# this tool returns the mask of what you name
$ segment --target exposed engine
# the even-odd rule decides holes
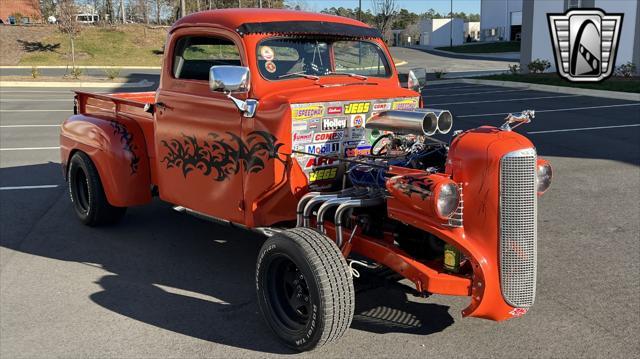
[[[380,238],[386,233],[394,233],[394,241],[416,258],[431,259],[442,256],[444,243],[430,234],[412,229],[387,217],[385,204],[394,191],[402,191],[407,197],[418,196],[426,203],[439,203],[440,199],[431,200],[438,192],[449,196],[449,208],[443,208],[448,213],[438,214],[436,209],[424,208],[446,223],[458,205],[460,197],[458,186],[444,175],[448,147],[446,143],[429,137],[437,133],[447,134],[452,128],[452,114],[447,110],[420,109],[413,111],[386,110],[367,120],[367,130],[378,131],[379,135],[373,143],[369,154],[344,159],[346,169],[341,190],[329,192],[310,192],[299,201],[297,212],[297,226],[315,226],[322,232],[326,231],[325,224],[330,220],[335,228],[336,242],[340,248],[349,245],[350,238],[344,238],[343,229],[348,229],[352,236],[358,229],[362,234]],[[412,176],[400,176],[393,168],[412,172]]]

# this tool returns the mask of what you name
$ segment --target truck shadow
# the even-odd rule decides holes
[[[263,321],[257,306],[254,283],[255,260],[265,238],[242,230],[215,224],[173,211],[170,205],[157,200],[149,206],[130,208],[122,222],[112,227],[90,228],[81,225],[74,216],[60,175],[59,164],[27,166],[0,169],[3,186],[8,185],[12,178],[21,177],[26,173],[38,173],[40,181],[59,183],[60,187],[37,193],[32,191],[0,191],[0,201],[15,204],[11,208],[1,207],[3,223],[0,246],[42,257],[80,263],[101,269],[106,273],[94,281],[101,289],[95,293],[90,282],[78,289],[78,295],[87,295],[97,305],[132,319],[166,330],[212,342],[257,351],[281,354],[293,353],[277,341]],[[445,305],[411,303],[403,291],[388,284],[390,280],[383,278],[364,284],[357,282],[356,314],[350,328],[375,333],[398,332],[416,334],[428,334],[440,331],[454,323]]]

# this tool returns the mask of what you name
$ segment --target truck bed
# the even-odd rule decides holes
[[[76,112],[83,115],[100,117],[120,122],[126,126],[128,121],[135,121],[143,131],[147,148],[147,152],[151,158],[155,157],[154,140],[154,115],[144,110],[146,106],[155,103],[155,91],[151,92],[138,92],[106,94],[100,94],[88,92],[76,91]]]

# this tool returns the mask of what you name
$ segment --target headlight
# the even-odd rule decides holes
[[[459,194],[457,185],[453,183],[446,183],[440,187],[440,190],[438,194],[436,207],[438,214],[442,217],[447,217],[451,216],[458,206],[459,200]]]
[[[538,194],[544,193],[549,187],[551,183],[552,177],[552,169],[549,163],[539,163],[537,166],[537,174],[536,178],[537,190]]]

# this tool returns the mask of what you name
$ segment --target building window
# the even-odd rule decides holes
[[[578,8],[580,8],[582,4],[581,5],[581,0],[568,0],[567,3],[567,9]]]

